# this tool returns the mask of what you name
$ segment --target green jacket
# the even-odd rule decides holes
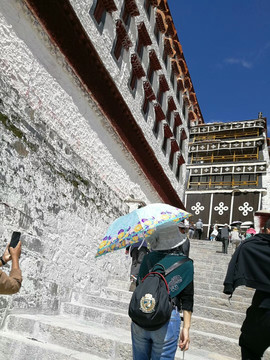
[[[191,260],[184,263],[178,267],[166,276],[166,280],[168,284],[171,298],[173,298],[179,294],[193,279],[194,273],[193,261]],[[154,251],[146,255],[145,255],[139,271],[138,278],[138,282],[142,281],[142,280],[156,264],[160,264],[164,266],[165,270],[175,263],[187,257],[186,256],[175,254],[168,253],[161,251]],[[160,267],[158,267],[156,271],[161,272]]]

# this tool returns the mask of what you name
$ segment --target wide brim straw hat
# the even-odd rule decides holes
[[[154,234],[147,238],[147,241],[151,249],[154,251],[170,250],[176,248],[181,245],[186,241],[186,234],[184,234],[180,233],[179,229],[177,224],[168,224],[170,225],[161,226],[156,230]]]

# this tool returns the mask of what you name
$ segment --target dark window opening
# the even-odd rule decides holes
[[[181,166],[178,162],[176,172],[176,177],[179,181],[180,175],[180,166]]]
[[[170,125],[171,121],[171,111],[168,109],[167,108],[166,119],[168,124]]]
[[[171,168],[173,167],[174,155],[175,154],[171,149],[169,160],[169,164]]]
[[[149,101],[147,97],[146,98],[145,96],[144,101],[142,109],[144,115],[147,116],[149,109]]]
[[[184,118],[186,117],[186,104],[184,101],[183,105],[182,110]]]
[[[154,74],[154,70],[151,65],[151,63],[149,63],[148,73],[147,75],[148,79],[152,86],[153,82]]]
[[[117,60],[118,60],[121,54],[123,46],[122,45],[122,41],[118,38],[120,37],[117,37],[115,42],[114,51],[115,52],[113,52],[116,59]]]
[[[163,98],[163,94],[164,95],[163,91],[159,88],[157,96],[157,100],[162,107]]]
[[[168,139],[167,137],[164,137],[162,145],[162,150],[166,156],[167,145]]]
[[[180,137],[180,142],[179,146],[181,151],[183,151],[184,145],[184,139],[183,141]]]
[[[158,28],[157,24],[155,24],[154,33],[156,40],[159,45],[160,42],[160,32]]]
[[[106,10],[103,4],[102,0],[97,0],[95,8],[93,12],[93,15],[98,25],[102,22],[104,23],[105,20]]]
[[[121,16],[123,21],[126,26],[126,30],[128,31],[131,19],[131,16],[127,8],[126,3],[124,3],[124,7],[122,12],[122,16]]]
[[[137,85],[137,77],[134,71],[132,71],[130,79],[130,85],[129,83],[131,90],[132,90],[136,89]]]
[[[148,19],[150,19],[151,13],[151,5],[150,0],[145,0],[144,5],[145,10],[148,17]]]
[[[171,70],[170,82],[171,82],[173,89],[174,87],[174,80],[175,78],[173,70]]]
[[[153,128],[153,132],[156,138],[157,136],[158,138],[158,135],[160,127],[160,121],[155,120],[155,123]]]
[[[167,68],[168,62],[168,56],[166,51],[164,49],[163,56],[163,61],[164,63],[166,68]]]
[[[176,96],[177,99],[179,104],[181,103],[181,93],[179,87],[177,87]]]
[[[175,121],[174,125],[173,130],[174,137],[176,138],[177,134],[177,126]]]
[[[140,59],[141,60],[142,60],[143,54],[143,47],[144,49],[143,43],[140,38],[140,36],[137,41],[136,50],[137,53]]]

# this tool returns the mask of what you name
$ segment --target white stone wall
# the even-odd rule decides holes
[[[122,251],[96,259],[94,257],[99,242],[104,234],[109,223],[118,216],[128,212],[129,208],[123,200],[131,195],[148,202],[159,202],[160,198],[123,145],[92,99],[86,94],[58,51],[52,45],[45,34],[20,1],[11,0],[0,2],[0,132],[1,139],[0,148],[0,243],[2,252],[14,229],[22,232],[23,251],[21,258],[21,266],[24,280],[21,292],[13,296],[0,298],[0,314],[2,318],[12,308],[21,308],[25,311],[58,311],[60,302],[70,299],[73,292],[80,294],[98,292],[110,274],[120,274],[127,279],[129,262]]]

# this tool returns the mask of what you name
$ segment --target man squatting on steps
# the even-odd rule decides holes
[[[194,273],[192,259],[176,269],[170,274],[171,276],[167,279],[171,297],[174,304],[170,320],[157,330],[153,331],[143,329],[132,321],[131,327],[133,355],[133,360],[161,360],[159,359],[174,360],[179,340],[179,348],[183,351],[188,350],[190,341],[189,332],[191,321],[191,315],[193,310],[194,296],[194,288],[193,279]],[[162,229],[161,228],[148,238],[152,251],[144,257],[138,276],[140,282],[157,263],[164,265],[165,270],[173,264],[186,257],[183,253],[182,245],[185,243],[187,237],[185,233],[180,232],[177,225]],[[179,312],[182,308],[184,322],[179,339],[181,320]]]
[[[0,269],[0,294],[12,294],[16,293],[20,290],[22,281],[22,277],[21,272],[19,265],[19,260],[21,252],[21,242],[20,240],[15,248],[11,247],[7,246],[4,253],[0,259],[1,266],[4,266],[8,261],[12,261],[12,265],[11,270],[9,276],[4,272]]]
[[[241,329],[241,334],[239,340],[239,344],[241,348],[242,360],[260,360],[266,350],[270,345],[270,219],[268,219],[264,227],[264,232],[256,235],[242,242],[233,255],[228,267],[227,274],[224,281],[224,293],[232,295],[236,287],[243,285],[256,289],[255,293],[253,297],[251,306],[247,309],[246,316]]]

